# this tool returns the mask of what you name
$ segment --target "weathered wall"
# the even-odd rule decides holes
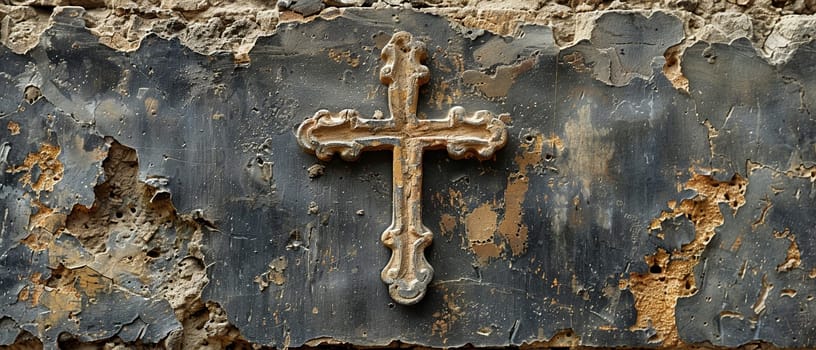
[[[545,2],[541,1],[285,1],[86,1],[21,1],[0,5],[0,100],[3,224],[0,235],[0,345],[62,347],[122,345],[220,349],[229,346],[298,346],[341,342],[378,347],[397,341],[433,346],[485,345],[586,346],[670,346],[707,343],[731,347],[759,340],[785,347],[815,347],[816,243],[815,239],[816,123],[811,115],[816,61],[816,1]],[[388,257],[377,236],[391,219],[390,156],[374,153],[357,163],[323,162],[299,152],[291,130],[318,109],[356,108],[368,115],[387,108],[379,73],[379,51],[395,29],[409,30],[427,42],[432,81],[421,91],[420,112],[438,116],[454,105],[509,114],[510,142],[493,161],[448,162],[443,155],[427,154],[423,203],[425,224],[438,234],[427,256],[438,271],[426,301],[409,307],[391,304],[378,277]]]

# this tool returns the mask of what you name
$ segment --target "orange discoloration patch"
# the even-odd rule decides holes
[[[450,236],[454,231],[457,224],[457,219],[453,215],[447,214],[443,214],[440,219],[440,230],[443,236]]]
[[[664,56],[666,60],[662,70],[667,79],[670,81],[675,88],[686,93],[689,93],[689,81],[683,74],[681,68],[681,59],[683,52],[683,45],[677,45],[669,48],[665,51]]]
[[[556,146],[562,142],[556,137],[546,140],[540,134],[533,136],[532,140],[521,144],[522,152],[515,157],[515,162],[519,165],[519,170],[508,177],[508,184],[504,194],[505,214],[499,226],[499,232],[510,245],[513,256],[518,256],[526,251],[528,236],[528,228],[523,222],[523,206],[529,186],[528,171],[542,161],[542,152],[545,144]]]
[[[42,280],[42,275],[40,272],[36,272],[28,279],[32,282],[31,291],[31,305],[35,306],[39,304],[40,300],[45,288],[44,282]]]
[[[528,344],[523,344],[519,349],[537,349],[560,348],[577,348],[580,344],[580,337],[570,329],[565,329],[554,334],[549,340],[543,341],[535,341]],[[540,339],[544,338],[543,332],[543,328],[539,328],[539,334],[538,338]],[[602,326],[598,328],[603,328],[608,326]]]
[[[517,256],[526,251],[528,236],[528,226],[522,222],[523,212],[523,205],[529,186],[529,178],[521,171],[510,181],[505,191],[505,213],[502,221],[499,227],[499,232],[509,244],[512,252],[513,256]]]
[[[28,286],[25,286],[18,294],[18,300],[19,302],[23,302],[28,300],[30,296],[30,291]]]
[[[733,243],[730,247],[729,250],[733,252],[736,252],[740,247],[742,243],[742,236],[740,235],[736,237]]]
[[[509,175],[503,202],[488,202],[484,203],[465,216],[465,222],[469,232],[470,246],[476,255],[479,264],[484,265],[492,258],[498,258],[504,250],[506,242],[512,256],[518,256],[526,252],[529,236],[529,229],[523,221],[523,207],[529,187],[529,180],[528,173],[542,164],[544,147],[552,148],[553,152],[563,151],[564,145],[560,138],[556,136],[546,138],[539,134],[531,134],[524,137],[525,141],[520,145],[521,151],[514,159],[515,163],[519,166],[519,170]],[[467,206],[462,200],[461,193],[451,190],[451,206],[459,206],[466,210]],[[495,221],[502,208],[503,214],[497,225]],[[479,232],[479,238],[474,239],[470,232]],[[496,240],[495,233],[499,234],[501,241]]]
[[[49,310],[49,312],[38,314],[36,323],[42,332],[49,327],[65,320],[82,311],[82,295],[86,296],[92,300],[101,292],[110,292],[112,288],[111,281],[90,268],[84,267],[73,269],[67,269],[61,265],[57,268],[52,270],[51,277],[43,281],[40,276],[32,276],[32,287],[34,291],[31,300],[32,305],[41,305]]]
[[[24,173],[19,181],[25,185],[29,185],[38,196],[41,191],[53,191],[55,184],[61,180],[64,172],[64,165],[59,161],[58,156],[60,153],[60,147],[47,144],[42,144],[38,152],[28,154],[21,165],[15,167],[8,170],[9,173],[14,174],[21,172]],[[33,170],[35,167],[39,168],[39,175],[35,180],[33,177]]]
[[[592,68],[587,66],[584,59],[582,53],[577,51],[563,56],[563,61],[571,65],[576,72],[583,73],[592,73]]]
[[[496,242],[494,236],[497,226],[497,215],[489,204],[486,203],[473,210],[466,218],[465,223],[469,246],[473,251],[477,258],[479,264],[484,265],[488,263],[490,259],[499,257],[504,246]]]
[[[432,335],[437,335],[441,337],[443,344],[447,342],[446,336],[456,321],[464,315],[462,308],[456,304],[456,300],[461,296],[461,293],[452,294],[446,293],[443,296],[443,310],[436,312],[431,315],[436,319],[432,325]]]
[[[661,230],[662,222],[684,216],[693,223],[695,228],[695,238],[689,243],[682,246],[679,251],[667,252],[661,248],[653,255],[646,256],[645,261],[650,267],[648,273],[631,273],[629,280],[620,280],[620,287],[631,291],[635,297],[635,305],[638,314],[636,322],[631,328],[635,330],[654,329],[656,333],[650,341],[667,346],[675,346],[682,343],[679,337],[675,317],[675,308],[678,299],[694,295],[697,290],[693,269],[699,262],[699,258],[712,238],[716,234],[715,229],[723,224],[725,218],[719,207],[719,203],[728,203],[734,214],[745,202],[745,192],[749,181],[738,174],[734,175],[730,181],[718,181],[711,176],[694,173],[684,187],[698,193],[695,197],[681,201],[675,208],[661,213],[650,225],[651,230]]]
[[[9,121],[7,125],[7,127],[11,135],[18,135],[20,132],[20,124],[13,121]]]
[[[458,89],[453,89],[447,81],[441,80],[434,83],[432,89],[433,92],[430,97],[428,103],[435,106],[440,109],[444,106],[449,106],[453,105],[454,101],[458,99],[462,96],[462,91]]]
[[[802,164],[787,171],[786,175],[793,177],[806,178],[812,182],[816,182],[816,165],[811,166],[807,167]]]
[[[767,197],[763,199],[764,204],[759,218],[751,225],[752,231],[754,230],[765,223],[765,220],[769,211],[773,206],[773,205],[769,198],[768,199]]]
[[[269,263],[267,271],[255,277],[254,282],[258,284],[261,291],[265,290],[271,283],[280,286],[286,283],[285,271],[288,265],[286,258],[282,256],[280,258],[274,259]]]
[[[783,262],[777,266],[777,272],[787,272],[794,269],[801,267],[801,253],[795,239],[795,235],[791,233],[789,229],[785,229],[785,230],[781,232],[775,231],[773,235],[777,238],[782,238],[787,239],[791,242],[786,252],[786,256]]]
[[[29,235],[20,242],[24,244],[33,251],[42,251],[48,249],[56,233],[64,224],[66,219],[66,215],[61,213],[57,213],[52,209],[38,201],[34,200],[32,204],[37,208],[36,213],[32,214],[29,219],[29,228],[28,226]]]
[[[144,104],[145,110],[148,116],[154,117],[158,115],[159,102],[156,98],[149,97],[144,100]]]
[[[342,63],[344,62],[353,68],[359,67],[360,59],[357,55],[350,54],[352,53],[349,50],[343,51],[338,51],[331,48],[328,52],[328,56],[333,60],[338,63]]]

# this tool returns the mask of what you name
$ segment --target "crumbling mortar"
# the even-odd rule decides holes
[[[85,6],[83,18],[91,32],[99,37],[102,43],[118,50],[131,51],[138,49],[142,39],[152,32],[165,39],[179,38],[184,45],[199,53],[206,55],[224,51],[233,53],[237,63],[248,63],[250,51],[259,37],[274,35],[277,23],[309,21],[317,17],[331,18],[343,13],[339,5],[360,5],[356,2],[325,1],[322,11],[304,14],[274,3],[228,2],[212,5],[202,2],[172,1],[156,5],[146,2],[121,3],[117,2],[103,4],[84,1],[51,1],[49,6],[35,6],[34,2],[23,2],[19,5],[0,5],[0,42],[17,53],[25,53],[37,45],[40,35],[53,24],[53,17],[67,6]],[[666,56],[683,51],[698,41],[729,42],[739,37],[748,37],[762,56],[776,64],[784,63],[801,41],[789,41],[790,46],[777,40],[791,40],[777,35],[772,45],[780,50],[767,47],[766,41],[786,16],[812,15],[816,10],[816,5],[799,1],[773,2],[769,0],[751,2],[675,1],[648,2],[550,1],[527,1],[503,2],[477,1],[464,3],[459,1],[377,1],[368,6],[372,9],[391,8],[405,8],[443,16],[469,27],[486,30],[501,35],[513,35],[523,23],[552,26],[556,43],[563,48],[570,46],[591,32],[595,19],[608,11],[633,11],[648,14],[659,10],[682,19],[686,38],[678,47],[666,51]],[[678,89],[684,90],[685,84],[673,75],[668,75]]]
[[[158,298],[168,300],[182,326],[165,338],[161,347],[173,349],[223,349],[229,346],[247,345],[236,328],[229,323],[224,310],[216,303],[201,301],[201,292],[208,281],[200,242],[203,237],[203,229],[192,216],[177,213],[169,197],[153,198],[156,188],[138,180],[138,161],[136,151],[108,138],[108,156],[102,164],[105,181],[95,186],[96,199],[90,208],[78,204],[66,215],[35,201],[36,211],[30,216],[29,235],[22,241],[33,250],[45,250],[49,252],[50,277],[44,278],[38,273],[30,277],[30,282],[19,294],[18,301],[35,306],[39,304],[52,311],[38,318],[41,333],[62,320],[60,315],[70,317],[82,312],[81,296],[93,299],[97,293],[109,293],[114,290],[136,297]],[[64,333],[59,338],[60,348],[81,343],[75,335]],[[76,237],[80,243],[80,251],[59,242],[58,238],[62,235]],[[153,261],[169,259],[170,272],[153,265]],[[130,285],[130,280],[123,280],[127,276],[135,276],[144,283],[140,289]],[[33,343],[27,335],[17,338],[20,345]],[[175,231],[175,240],[165,236],[172,227]],[[130,243],[122,245],[110,245],[121,238]],[[96,343],[117,343],[116,339],[107,339]],[[136,341],[135,347],[154,346]],[[111,237],[129,230],[125,235]],[[82,253],[83,248],[91,254]]]

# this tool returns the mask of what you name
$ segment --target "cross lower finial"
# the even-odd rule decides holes
[[[388,93],[390,117],[382,119],[361,117],[356,110],[348,109],[335,113],[321,110],[301,123],[296,133],[298,143],[306,150],[313,153],[321,160],[329,160],[337,152],[345,160],[356,160],[364,150],[393,150],[393,196],[392,223],[382,234],[382,243],[393,251],[391,257],[381,274],[382,280],[388,285],[389,293],[396,302],[407,305],[413,304],[422,299],[433,276],[433,269],[424,256],[424,249],[432,243],[433,234],[421,221],[422,157],[424,150],[446,148],[451,157],[457,159],[473,157],[483,160],[490,158],[508,142],[506,125],[489,111],[481,110],[469,115],[460,106],[452,107],[443,119],[417,119],[417,106],[419,87],[429,81],[430,75],[428,68],[421,63],[427,56],[424,43],[414,40],[409,32],[397,32],[382,50],[383,65],[380,76],[382,83],[389,86]]]

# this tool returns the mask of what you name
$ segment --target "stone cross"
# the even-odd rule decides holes
[[[361,117],[355,109],[345,109],[336,114],[323,109],[301,123],[297,131],[297,138],[299,145],[325,162],[338,152],[343,160],[355,161],[364,150],[391,150],[393,154],[393,195],[392,224],[382,233],[381,240],[392,252],[390,260],[382,271],[381,278],[388,286],[389,293],[396,302],[407,305],[416,303],[422,299],[434,272],[424,255],[424,249],[432,243],[433,234],[422,222],[421,213],[422,158],[424,150],[445,148],[453,159],[475,157],[481,160],[488,159],[508,142],[505,122],[484,109],[468,115],[462,107],[456,106],[450,109],[446,117],[439,119],[418,119],[417,114],[418,88],[429,81],[429,69],[421,63],[426,59],[427,54],[423,43],[413,39],[411,33],[399,32],[394,34],[380,54],[384,64],[380,72],[380,81],[388,86],[389,117],[384,118],[378,110],[372,118]]]

